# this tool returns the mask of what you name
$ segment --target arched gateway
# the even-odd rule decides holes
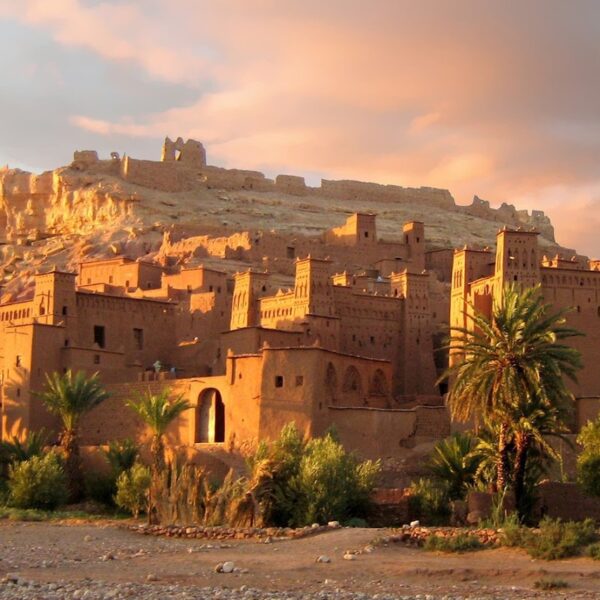
[[[200,393],[196,407],[195,424],[195,443],[221,443],[225,441],[225,408],[219,391],[214,388],[207,388]]]

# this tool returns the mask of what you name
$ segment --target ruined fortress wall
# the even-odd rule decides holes
[[[307,195],[308,190],[303,177],[288,175],[278,175],[275,180],[275,186],[276,190],[285,194],[301,196]]]
[[[407,188],[395,185],[385,185],[373,183],[348,180],[327,180],[323,179],[320,188],[312,188],[320,195],[343,200],[347,199],[354,200],[374,200],[392,202],[412,202],[430,205],[451,210],[455,207],[455,202],[448,190],[424,187],[418,188]]]
[[[208,188],[220,188],[230,190],[252,190],[261,192],[274,191],[275,189],[274,181],[265,177],[263,173],[257,171],[234,169],[227,169],[214,166],[207,166],[202,169],[202,176]]]
[[[182,192],[191,187],[191,175],[184,165],[181,165],[176,162],[162,162],[147,160],[139,160],[128,157],[124,157],[121,163],[121,177],[128,182],[149,188],[167,192]]]

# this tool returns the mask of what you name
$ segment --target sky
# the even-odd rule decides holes
[[[467,205],[475,194],[497,206],[504,201],[521,208],[544,210],[553,219],[558,242],[600,258],[600,2],[593,0],[368,0],[4,0],[0,0],[0,163],[39,172],[69,163],[74,149],[95,149],[106,158],[112,150],[139,158],[159,159],[163,137],[191,137],[204,142],[210,164],[306,176],[309,183],[318,185],[320,178],[345,178],[413,186],[449,188],[458,203]]]

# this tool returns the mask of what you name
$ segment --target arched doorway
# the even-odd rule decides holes
[[[330,362],[327,367],[325,379],[325,388],[327,396],[328,401],[335,404],[336,400],[337,388],[338,384],[337,379],[337,374],[335,368],[331,362]]]
[[[209,388],[202,391],[199,396],[196,409],[195,428],[195,443],[221,443],[225,441],[225,408],[219,391],[214,388]]]
[[[369,391],[369,395],[374,396],[386,396],[388,392],[387,389],[387,380],[384,373],[381,369],[377,369],[372,377]]]
[[[363,400],[363,390],[361,377],[357,369],[352,365],[346,369],[344,376],[342,390],[344,397],[344,402],[349,405],[355,405]]]

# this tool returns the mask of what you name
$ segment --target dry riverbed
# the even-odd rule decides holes
[[[500,548],[462,554],[437,554],[396,544],[371,544],[373,540],[388,535],[386,530],[342,528],[306,538],[258,543],[254,540],[225,541],[145,536],[111,522],[64,523],[44,522],[0,521],[0,599],[95,599],[142,598],[146,600],[212,598],[249,600],[263,598],[314,599],[416,599],[425,600],[557,598],[582,599],[600,599],[600,563],[585,557],[553,562],[533,560],[523,551]],[[559,579],[569,584],[566,589],[546,591],[534,590],[535,581]],[[215,566],[232,561],[233,573],[216,573]],[[343,558],[349,552],[362,551],[351,559]],[[317,557],[327,557],[331,562],[316,562]]]

